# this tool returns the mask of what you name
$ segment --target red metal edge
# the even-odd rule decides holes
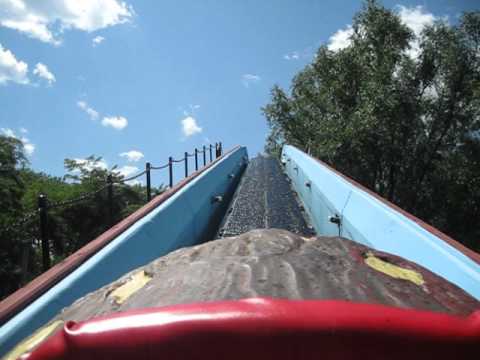
[[[151,359],[155,358],[176,359],[295,359],[423,359],[472,359],[480,353],[480,310],[465,318],[438,313],[343,301],[289,300],[262,298],[244,299],[244,300],[178,305],[168,307],[136,310],[111,315],[78,323],[68,321],[63,328],[47,339],[29,354],[23,355],[22,359],[36,360],[57,359]]]
[[[320,160],[306,153],[306,155],[318,162],[350,183],[361,190],[362,190],[396,211],[413,221],[426,230],[449,244],[478,264],[480,264],[480,255],[447,235],[431,225],[430,225],[391,202],[347,176],[343,174],[331,166]],[[299,151],[303,152],[303,151],[293,146],[291,146]]]
[[[193,180],[227,156],[240,148],[240,146],[236,146],[201,169],[193,173],[188,177],[183,179],[173,187],[152,199],[152,200],[136,211],[63,260],[47,271],[43,273],[21,288],[0,302],[0,325],[4,323],[31,303],[77,268],[105,246],[135,223],[160,205]]]

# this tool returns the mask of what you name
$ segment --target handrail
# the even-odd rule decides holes
[[[108,204],[110,216],[110,226],[113,226],[113,199],[114,195],[113,186],[118,185],[125,184],[146,174],[146,182],[147,202],[151,201],[151,171],[169,168],[169,187],[173,188],[173,168],[172,163],[185,162],[185,178],[189,177],[188,168],[188,156],[195,156],[195,171],[199,171],[198,164],[198,155],[199,151],[196,147],[195,150],[191,155],[185,152],[185,157],[181,159],[175,159],[170,156],[168,164],[157,166],[152,166],[148,161],[144,170],[139,173],[127,178],[123,178],[119,180],[112,180],[112,174],[114,171],[108,175],[104,185],[98,189],[81,195],[75,198],[56,202],[49,202],[47,195],[42,193],[38,195],[38,205],[37,209],[27,214],[16,222],[0,230],[0,234],[10,232],[23,226],[33,220],[36,215],[39,214],[39,229],[42,248],[42,259],[43,271],[47,271],[50,266],[50,249],[47,224],[48,218],[48,210],[59,208],[67,208],[85,200],[89,199],[105,190],[108,190]],[[216,149],[215,158],[222,156],[222,143],[219,142],[214,144]],[[209,147],[211,156],[212,145],[210,143]],[[204,153],[204,166],[207,165]],[[214,160],[210,156],[210,163]],[[205,150],[205,146],[203,146],[203,153]]]

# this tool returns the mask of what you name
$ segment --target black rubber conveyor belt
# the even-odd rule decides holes
[[[217,238],[239,235],[254,229],[274,228],[287,230],[294,233],[310,236],[315,234],[313,228],[308,225],[298,199],[291,185],[278,160],[272,157],[258,156],[251,160],[242,178],[218,233]]]

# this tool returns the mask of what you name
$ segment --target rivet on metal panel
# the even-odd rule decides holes
[[[223,201],[223,196],[219,195],[215,196],[214,197],[213,195],[212,200],[211,202],[213,203],[217,203],[217,202],[219,203]]]
[[[311,182],[310,181],[306,181],[305,184],[306,187],[311,188]]]
[[[339,225],[341,224],[341,220],[338,214],[333,215],[335,216],[330,216],[329,219],[330,222]]]

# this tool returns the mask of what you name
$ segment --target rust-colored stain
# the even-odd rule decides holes
[[[401,279],[409,281],[417,285],[424,285],[425,281],[420,273],[416,271],[405,268],[392,264],[377,257],[373,253],[369,252],[366,255],[365,263],[372,268],[378,271],[397,279]]]
[[[142,270],[134,274],[129,280],[119,287],[114,290],[109,296],[114,299],[117,304],[121,304],[132,295],[145,286],[152,278],[151,276],[146,273]]]
[[[63,325],[63,321],[59,320],[53,322],[48,325],[43,327],[38,330],[32,335],[21,342],[11,351],[2,359],[4,360],[17,360],[21,356],[26,353],[31,351],[56,330]]]

